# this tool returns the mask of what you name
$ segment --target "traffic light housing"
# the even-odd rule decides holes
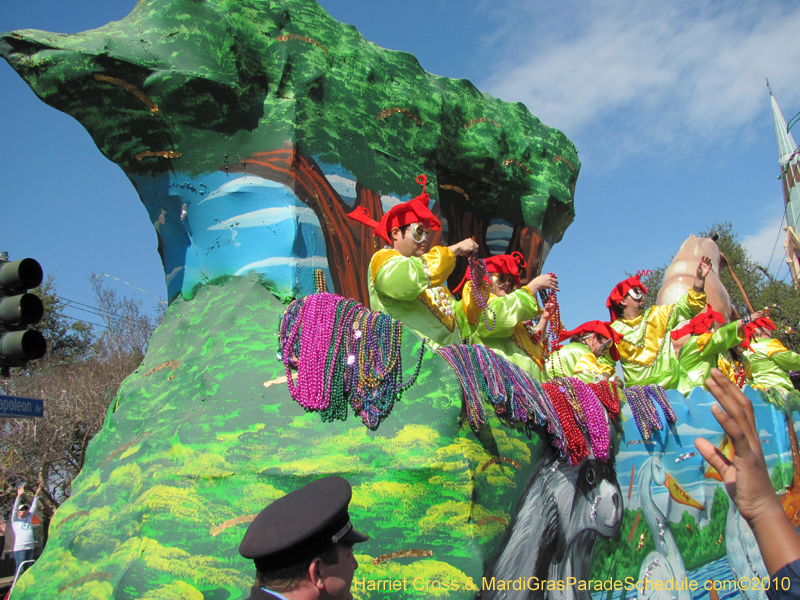
[[[9,368],[24,366],[27,361],[44,357],[47,348],[45,338],[39,331],[28,329],[28,326],[38,322],[44,314],[43,302],[36,294],[28,293],[28,289],[35,288],[41,284],[43,276],[42,268],[36,260],[29,258],[11,262],[0,258],[0,375],[8,376]]]

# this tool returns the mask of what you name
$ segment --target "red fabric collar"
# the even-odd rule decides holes
[[[517,287],[521,285],[520,271],[526,267],[526,262],[523,256],[520,252],[515,251],[508,255],[498,255],[483,259],[486,265],[486,273],[498,273],[512,276]],[[472,279],[471,269],[468,267],[464,277],[460,283],[453,289],[453,293],[458,293],[468,281]]]
[[[771,330],[775,330],[777,329],[772,320],[768,317],[762,317],[744,326],[744,334],[745,338],[741,345],[742,347],[752,351],[751,344],[750,346],[756,328],[762,328]]]
[[[424,190],[427,179],[425,175],[421,175],[415,180],[423,185],[423,193],[411,200],[394,206],[384,214],[379,223],[371,218],[365,207],[360,206],[346,216],[372,228],[376,234],[388,244],[392,246],[391,232],[394,227],[399,228],[414,223],[421,223],[427,228],[436,231],[441,231],[441,223],[429,209],[430,197]]]
[[[646,295],[648,291],[638,278],[651,274],[651,270],[639,270],[635,276],[632,276],[618,283],[611,292],[607,300],[606,305],[609,311],[610,317],[610,322],[614,322],[617,318],[614,307],[623,301],[628,292],[634,287],[640,287]]]
[[[601,335],[612,340],[612,344],[609,350],[611,356],[616,362],[620,359],[616,344],[623,340],[623,336],[610,327],[610,323],[597,320],[584,323],[572,331],[563,331],[558,335],[558,340],[562,341],[578,335],[583,335],[592,333]]]
[[[674,341],[686,335],[700,335],[706,333],[711,333],[711,327],[714,321],[718,323],[724,323],[724,319],[723,315],[713,309],[709,303],[707,311],[704,311],[692,318],[688,324],[683,327],[672,331],[670,335]]]

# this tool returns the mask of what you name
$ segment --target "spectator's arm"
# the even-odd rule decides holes
[[[697,438],[695,444],[698,450],[709,463],[722,477],[728,494],[752,529],[770,576],[774,575],[781,567],[800,558],[800,536],[790,522],[773,490],[756,427],[752,403],[740,390],[717,369],[712,369],[711,378],[706,380],[707,387],[720,404],[711,407],[713,414],[734,444],[734,460],[729,460],[708,440]]]

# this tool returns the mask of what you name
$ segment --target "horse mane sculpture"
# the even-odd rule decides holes
[[[589,580],[594,541],[597,537],[610,538],[618,531],[623,513],[622,496],[613,467],[594,458],[586,458],[578,465],[573,466],[559,460],[554,450],[540,461],[523,495],[494,563],[485,576],[487,580],[495,582],[482,595],[483,600],[507,598],[590,598],[587,590],[547,591],[545,581]],[[498,582],[525,581],[533,577],[537,579],[536,589],[519,592],[512,589],[497,590]]]

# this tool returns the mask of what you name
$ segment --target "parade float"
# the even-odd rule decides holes
[[[0,36],[0,53],[44,101],[82,122],[103,154],[122,168],[140,195],[158,235],[170,305],[141,366],[122,384],[68,499],[54,516],[46,551],[15,587],[14,598],[183,598],[221,600],[240,598],[253,582],[254,567],[236,552],[246,526],[267,503],[321,475],[346,476],[355,490],[349,514],[373,539],[358,546],[355,598],[448,598],[488,598],[615,598],[649,595],[601,582],[652,579],[697,580],[700,589],[662,592],[668,596],[708,598],[703,582],[765,575],[758,550],[713,469],[694,451],[693,438],[703,435],[729,453],[730,444],[708,409],[714,399],[702,388],[686,396],[652,386],[628,388],[566,379],[539,385],[514,365],[479,346],[457,345],[434,351],[399,321],[368,309],[367,266],[380,245],[370,229],[344,216],[361,206],[375,217],[418,194],[417,174],[426,174],[432,212],[443,222],[431,244],[476,238],[482,257],[520,251],[530,280],[574,217],[573,198],[580,165],[573,143],[517,105],[481,93],[468,81],[437,77],[423,70],[412,55],[381,49],[326,14],[313,0],[141,0],[125,20],[71,36],[24,29]],[[791,401],[744,388],[753,403],[772,478],[790,517],[797,520],[798,454]],[[689,240],[665,279],[664,298],[678,293],[711,240]],[[719,597],[763,597],[763,591],[720,591]],[[469,266],[462,258],[447,283],[453,288]],[[724,287],[710,284],[724,306]],[[575,579],[599,586],[558,585]]]

